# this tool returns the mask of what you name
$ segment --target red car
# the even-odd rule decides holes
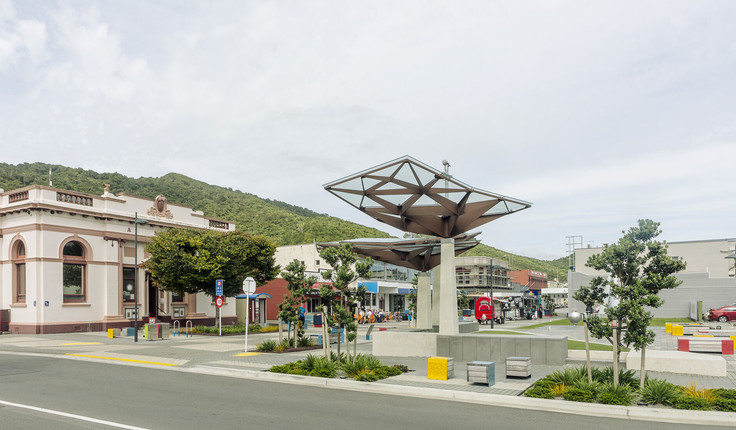
[[[708,316],[709,320],[716,321],[716,320],[721,322],[732,321],[736,320],[736,303],[717,309],[710,309]]]

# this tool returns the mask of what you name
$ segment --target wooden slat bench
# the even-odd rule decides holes
[[[678,338],[678,351],[689,352],[716,352],[725,355],[734,355],[734,342],[732,339],[718,338]]]

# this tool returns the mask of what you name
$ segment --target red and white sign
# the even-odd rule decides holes
[[[150,317],[148,318],[149,324],[155,324],[156,322],[156,318],[154,317]]]
[[[217,296],[215,300],[215,303],[218,308],[222,307],[224,301],[222,296]]]

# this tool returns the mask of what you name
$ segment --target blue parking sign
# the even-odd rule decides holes
[[[222,296],[223,294],[223,281],[222,279],[218,279],[217,281],[216,279],[216,296]]]

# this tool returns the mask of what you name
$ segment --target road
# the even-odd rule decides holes
[[[443,429],[460,428],[511,429],[570,428],[672,430],[693,428],[685,425],[592,417],[452,402],[328,389],[129,366],[32,356],[0,355],[0,426],[4,429],[41,429],[116,428],[100,422],[83,421],[82,417],[119,424],[118,428],[175,429],[321,429]],[[10,405],[10,403],[78,415],[79,418],[56,415],[50,412]]]

